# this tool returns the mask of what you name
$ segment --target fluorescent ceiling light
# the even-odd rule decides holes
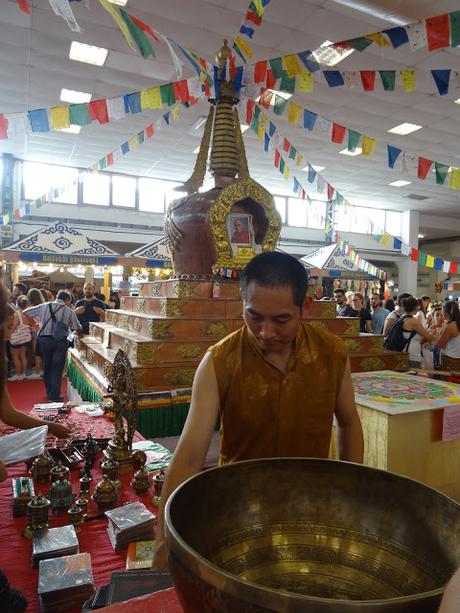
[[[60,95],[60,100],[64,102],[79,104],[82,103],[86,103],[91,100],[92,94],[69,89],[63,88]]]
[[[459,98],[453,101],[455,102],[453,103],[460,104],[460,98]]]
[[[244,133],[249,127],[249,125],[247,124],[240,124],[241,133]]]
[[[200,146],[199,146],[197,147],[193,150],[194,155],[195,154],[198,154],[200,149]]]
[[[320,47],[313,52],[313,55],[319,63],[329,66],[334,66],[353,53],[355,49],[348,49],[337,47],[330,46],[333,44],[332,41],[327,40],[321,44]]]
[[[312,165],[313,169],[317,172],[321,172],[321,171],[325,170],[326,167],[321,166],[317,165]]]
[[[339,153],[343,155],[354,156],[360,155],[362,152],[362,148],[358,147],[353,151],[351,151],[347,149],[345,149],[339,152]]]
[[[389,133],[392,133],[400,135],[407,135],[420,129],[424,127],[419,125],[410,123],[403,123],[401,124],[396,126],[391,129],[388,130]]]
[[[402,187],[411,184],[411,181],[402,180],[398,180],[388,184],[388,185],[396,187]]]
[[[425,235],[420,233],[418,235],[419,240],[420,239],[426,238],[425,237]]]
[[[61,128],[57,129],[58,131],[63,132],[75,134],[79,134],[81,129],[81,126],[73,124],[72,123],[69,127],[65,128]]]
[[[69,56],[70,59],[99,66],[101,66],[105,63],[109,49],[90,45],[76,41],[72,41]]]
[[[128,0],[109,0],[110,3],[120,6],[126,6]]]

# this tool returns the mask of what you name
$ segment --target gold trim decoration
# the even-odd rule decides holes
[[[241,128],[238,111],[237,107],[235,105],[234,110],[235,138],[238,157],[238,178],[243,179],[250,177],[247,159],[242,135]]]
[[[197,358],[202,352],[202,346],[195,344],[183,344],[176,347],[176,353],[177,357],[185,359],[190,359]]]
[[[203,185],[204,179],[206,173],[208,156],[214,120],[214,106],[211,104],[205,125],[203,136],[200,145],[199,153],[198,153],[193,172],[190,178],[180,187],[180,191],[190,194],[197,192],[199,188]]]
[[[354,339],[343,339],[345,343],[348,352],[358,352],[360,348],[360,343],[358,340]]]
[[[111,379],[112,375],[112,368],[113,368],[111,363],[107,361],[105,361],[102,367],[102,371],[104,375],[107,379]]]
[[[166,298],[163,303],[160,315],[166,317],[175,317],[183,315],[183,304],[181,299],[170,298]]]
[[[163,346],[163,344],[154,343],[150,342],[151,343],[142,343],[137,346],[137,362],[140,363],[152,364],[155,365],[160,363],[160,356],[159,354]]]
[[[196,296],[195,289],[195,284],[192,282],[181,280],[174,280],[171,285],[172,285],[172,293],[175,298],[188,298]]]
[[[342,333],[345,335],[358,335],[359,333],[359,318],[354,318],[350,321],[346,321],[346,330]]]
[[[120,348],[125,354],[129,354],[130,349],[131,347],[131,343],[129,339],[123,339],[123,341]]]
[[[220,336],[224,336],[228,331],[228,327],[222,322],[218,322],[208,321],[202,326],[201,331],[205,336],[211,336],[215,337]]]
[[[95,362],[96,356],[95,352],[92,350],[88,348],[87,347],[86,358],[89,364],[93,364]]]
[[[385,366],[384,360],[376,357],[366,358],[360,361],[359,364],[361,370],[366,371],[383,370]]]
[[[265,213],[268,223],[267,229],[261,245],[262,251],[274,251],[281,229],[281,217],[275,206],[273,196],[252,178],[248,177],[237,181],[222,189],[218,198],[211,206],[208,218],[217,256],[216,266],[233,268],[237,269],[243,267],[236,265],[227,233],[226,220],[233,206],[240,201],[250,198],[262,207]]]
[[[173,322],[169,321],[157,321],[149,320],[147,327],[147,336],[150,338],[169,338],[173,336],[169,329]]]
[[[119,328],[128,329],[129,321],[129,316],[128,314],[124,314],[118,317],[118,323],[117,325]]]
[[[172,369],[165,373],[164,379],[167,384],[171,386],[191,386],[192,384],[195,372],[195,368],[186,368],[181,367]]]
[[[137,298],[136,303],[136,311],[139,312],[144,312],[146,299],[144,298]]]
[[[133,324],[133,329],[137,332],[139,333],[141,331],[142,323],[141,319],[138,317],[136,317]]]
[[[370,338],[370,346],[369,351],[373,353],[383,353],[384,349],[383,340],[383,336],[376,336],[374,337],[368,337],[366,338]]]
[[[156,282],[153,283],[151,287],[151,296],[154,297],[160,297],[162,294],[161,289],[162,291],[162,287],[161,282],[156,281]]]
[[[331,302],[320,302],[320,304],[324,306],[321,307],[321,317],[329,319],[335,319],[336,317],[336,307],[335,303]]]

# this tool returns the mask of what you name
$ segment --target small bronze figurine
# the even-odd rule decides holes
[[[119,463],[115,460],[109,457],[105,458],[107,459],[101,461],[101,467],[103,475],[107,475],[108,478],[114,482],[117,492],[121,489],[121,483],[118,478]]]
[[[84,521],[83,516],[82,508],[78,505],[75,502],[68,510],[69,523],[73,525],[76,531],[79,532],[80,528]]]
[[[52,467],[50,471],[51,481],[53,483],[59,480],[61,476],[67,479],[70,471],[68,467],[63,465],[61,460],[59,460],[56,465]]]
[[[23,533],[26,538],[32,538],[33,534],[38,531],[49,527],[49,519],[48,514],[51,502],[39,492],[38,496],[33,497],[27,505],[27,519],[28,521]]]
[[[84,498],[89,499],[89,498],[91,494],[90,489],[92,478],[84,469],[80,473],[80,497]]]
[[[149,489],[151,484],[149,474],[145,466],[141,466],[141,467],[134,475],[133,479],[131,481],[131,485],[138,496],[146,494]]]
[[[92,497],[93,501],[98,505],[100,511],[102,512],[112,508],[115,504],[118,497],[116,489],[114,482],[107,477],[107,475],[104,475],[101,481],[97,484]]]
[[[33,461],[31,469],[31,473],[33,477],[37,483],[46,483],[50,478],[50,471],[52,466],[52,462],[50,458],[45,454],[41,454]]]
[[[154,494],[152,502],[153,506],[159,506],[161,498],[162,490],[165,479],[165,472],[161,469],[153,478],[154,490]]]
[[[136,471],[146,464],[147,458],[147,456],[145,452],[141,450],[137,449],[138,450],[133,450],[131,454],[131,460],[134,471]]]

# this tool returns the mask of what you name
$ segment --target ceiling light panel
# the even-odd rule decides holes
[[[345,149],[339,152],[340,154],[350,156],[357,156],[361,154],[362,152],[362,148],[358,147],[355,150],[351,151],[347,149]]]
[[[92,97],[91,93],[82,92],[74,90],[70,90],[65,88],[62,88],[60,96],[60,100],[64,102],[77,104],[86,103],[90,101]]]
[[[103,66],[106,60],[108,53],[108,49],[82,43],[76,41],[72,41],[69,56],[70,59],[98,66]]]
[[[407,185],[411,184],[411,181],[402,180],[398,180],[388,184],[388,185],[396,187],[403,187]]]
[[[388,130],[389,133],[392,133],[400,135],[407,135],[416,131],[424,127],[416,124],[408,123],[402,123]]]

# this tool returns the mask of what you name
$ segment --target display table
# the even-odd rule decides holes
[[[364,463],[370,466],[401,474],[422,482],[460,501],[460,439],[453,428],[449,435],[446,431],[446,417],[456,419],[455,414],[460,408],[460,385],[418,376],[387,371],[352,374],[357,408],[361,419],[364,436]]]
[[[27,475],[25,463],[8,467],[8,478],[0,484],[0,526],[1,530],[0,549],[0,567],[8,576],[11,586],[21,590],[29,602],[28,613],[38,613],[39,609],[37,593],[38,569],[31,567],[31,541],[22,536],[22,531],[26,523],[26,517],[12,517],[12,495],[11,478]],[[114,552],[106,531],[107,521],[104,517],[87,522],[83,525],[79,534],[80,551],[91,553],[93,574],[96,586],[109,583],[112,571],[125,570],[126,551]],[[96,437],[105,437],[113,435],[113,425],[106,417],[90,417],[72,412],[69,418],[69,425],[75,433],[79,433],[80,437],[90,432]],[[156,514],[156,509],[151,505],[152,489],[147,496],[137,497],[129,484],[132,474],[120,477],[122,484],[119,505],[134,500],[140,500]],[[66,512],[57,517],[50,514],[50,528],[68,524]],[[79,492],[79,472],[81,464],[71,470],[71,478],[74,494]],[[99,467],[99,453],[93,473],[93,488],[101,476],[101,471]],[[91,500],[88,505],[88,516],[96,515],[100,511]],[[49,484],[35,484],[35,491],[44,493],[48,490]],[[10,432],[12,428],[4,428],[0,434]],[[142,440],[142,436],[136,433],[135,440]]]

